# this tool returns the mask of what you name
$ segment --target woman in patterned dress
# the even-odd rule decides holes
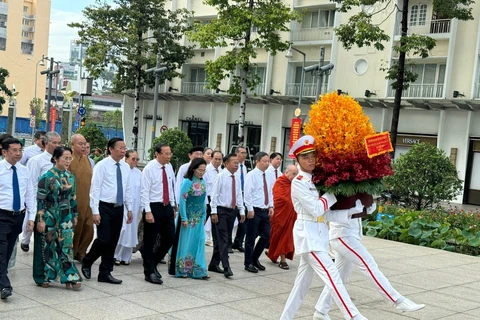
[[[208,279],[205,251],[205,243],[204,224],[206,216],[206,206],[205,202],[206,192],[206,188],[205,183],[202,178],[205,172],[206,166],[206,161],[202,158],[197,158],[192,160],[180,188],[179,211],[179,217],[177,221],[177,226],[178,242],[172,249],[170,270],[173,271],[174,266],[174,276],[184,278],[189,277],[199,279]]]
[[[71,288],[80,289],[82,279],[74,263],[73,242],[74,228],[78,217],[76,201],[75,176],[67,170],[72,160],[72,150],[67,147],[57,147],[54,151],[52,158],[54,165],[51,169],[41,176],[38,183],[37,204],[37,214],[35,223],[33,272],[34,282],[43,287],[48,287],[51,282],[59,282],[66,285],[67,290]]]

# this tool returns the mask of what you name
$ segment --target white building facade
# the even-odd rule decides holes
[[[480,51],[480,24],[478,20],[464,21],[441,19],[433,10],[432,1],[411,0],[409,11],[409,32],[431,36],[438,42],[427,59],[412,58],[414,71],[419,74],[418,80],[404,92],[399,124],[396,154],[404,153],[414,144],[422,141],[433,144],[444,150],[458,169],[460,178],[465,181],[464,192],[456,201],[460,203],[480,204]],[[378,132],[390,130],[394,93],[380,68],[391,63],[396,57],[392,48],[399,39],[400,16],[393,14],[388,18],[389,9],[374,16],[377,23],[386,19],[382,26],[391,36],[391,42],[385,44],[385,50],[379,52],[372,47],[354,48],[346,52],[335,36],[334,27],[349,20],[349,14],[335,12],[335,3],[324,0],[285,0],[294,10],[305,11],[302,22],[290,24],[291,32],[283,34],[284,39],[292,42],[294,47],[306,54],[306,65],[318,64],[321,46],[325,48],[325,64],[331,62],[336,66],[331,74],[323,78],[322,93],[340,90],[349,94],[360,102]],[[238,130],[239,104],[227,105],[227,95],[205,88],[207,75],[204,68],[206,60],[214,60],[222,54],[223,48],[197,49],[195,57],[183,66],[182,72],[186,77],[162,84],[160,88],[155,137],[159,135],[161,127],[179,127],[191,137],[193,144],[219,148],[225,153],[234,148]],[[298,102],[302,70],[303,56],[296,51],[290,60],[281,52],[274,56],[260,50],[255,61],[257,74],[262,80],[255,92],[251,92],[246,111],[245,143],[252,155],[259,151],[288,153],[291,121]],[[153,90],[142,92],[140,104],[139,155],[147,160],[146,152],[151,146],[151,136],[153,121]],[[171,0],[171,9],[186,8],[194,11],[197,19],[207,21],[215,18],[215,10],[195,0]],[[124,129],[127,145],[131,144],[134,94],[124,94]],[[314,101],[317,78],[307,73],[303,87],[302,114],[308,114],[309,104]],[[473,4],[473,17],[480,17],[480,4]],[[226,90],[229,84],[226,80],[218,89]],[[380,8],[366,7],[362,10],[373,12]],[[372,93],[369,97],[364,96],[366,89]],[[272,89],[281,93],[271,95]],[[398,7],[402,7],[401,0],[397,0]]]

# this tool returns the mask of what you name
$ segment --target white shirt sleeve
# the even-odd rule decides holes
[[[100,162],[94,167],[93,171],[92,180],[90,191],[90,205],[93,214],[99,214],[99,204],[100,200],[99,200],[101,185],[103,180],[105,168],[104,170],[105,164]]]

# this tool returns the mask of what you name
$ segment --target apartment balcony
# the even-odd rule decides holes
[[[22,39],[21,42],[24,43],[30,44],[34,44],[34,40],[32,39]]]
[[[3,15],[8,15],[8,4],[4,2],[0,2],[0,14]]]
[[[7,33],[7,29],[4,27],[0,27],[0,38],[6,38]]]
[[[427,20],[423,22],[419,22],[415,25],[409,25],[407,33],[409,34],[432,35],[442,35],[446,36],[450,34],[451,20],[449,19],[442,19],[438,20]],[[401,35],[401,25],[400,23],[396,25],[395,32],[396,37]]]
[[[36,18],[36,16],[34,15],[30,15],[24,14],[23,17],[24,19],[29,20],[35,20]]]
[[[21,49],[21,53],[24,54],[33,55],[33,49]]]
[[[403,90],[402,97],[405,98],[442,98],[444,88],[444,84],[410,84],[407,90]],[[389,86],[388,95],[390,97],[395,97],[395,91]]]
[[[292,34],[292,41],[323,41],[321,40],[327,41],[332,40],[334,32],[333,28],[293,28],[291,32]]]
[[[23,24],[22,29],[23,31],[28,32],[33,32],[31,33],[35,32],[35,28],[33,27],[31,27],[25,26]]]
[[[316,83],[305,83],[303,87],[302,97],[313,97],[316,95],[317,85]],[[294,96],[298,97],[300,93],[301,87],[302,86],[298,83],[288,83],[286,89],[286,96]],[[327,92],[328,87],[328,83],[324,83],[321,88],[321,92],[323,93]]]
[[[208,89],[204,87],[209,83],[207,82],[182,82],[181,91],[183,93],[196,93],[207,94],[211,93],[211,89]]]
[[[259,83],[254,90],[248,90],[247,93],[249,95],[254,95],[252,94],[259,95],[265,95],[265,83]]]

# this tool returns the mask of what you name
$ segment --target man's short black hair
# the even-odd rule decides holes
[[[115,148],[115,144],[120,141],[124,141],[123,139],[118,137],[113,137],[115,138],[112,138],[108,141],[107,146],[107,154],[109,155],[111,154],[110,149],[111,148]]]
[[[10,145],[15,144],[21,144],[20,140],[17,139],[12,137],[13,138],[7,138],[2,141],[2,150],[9,150]]]
[[[42,131],[38,130],[40,131],[36,131],[34,135],[35,140],[36,139],[39,139],[46,135],[46,131]]]
[[[272,160],[278,156],[280,156],[283,161],[283,157],[282,154],[278,153],[279,152],[275,152],[270,155],[270,160]]]

